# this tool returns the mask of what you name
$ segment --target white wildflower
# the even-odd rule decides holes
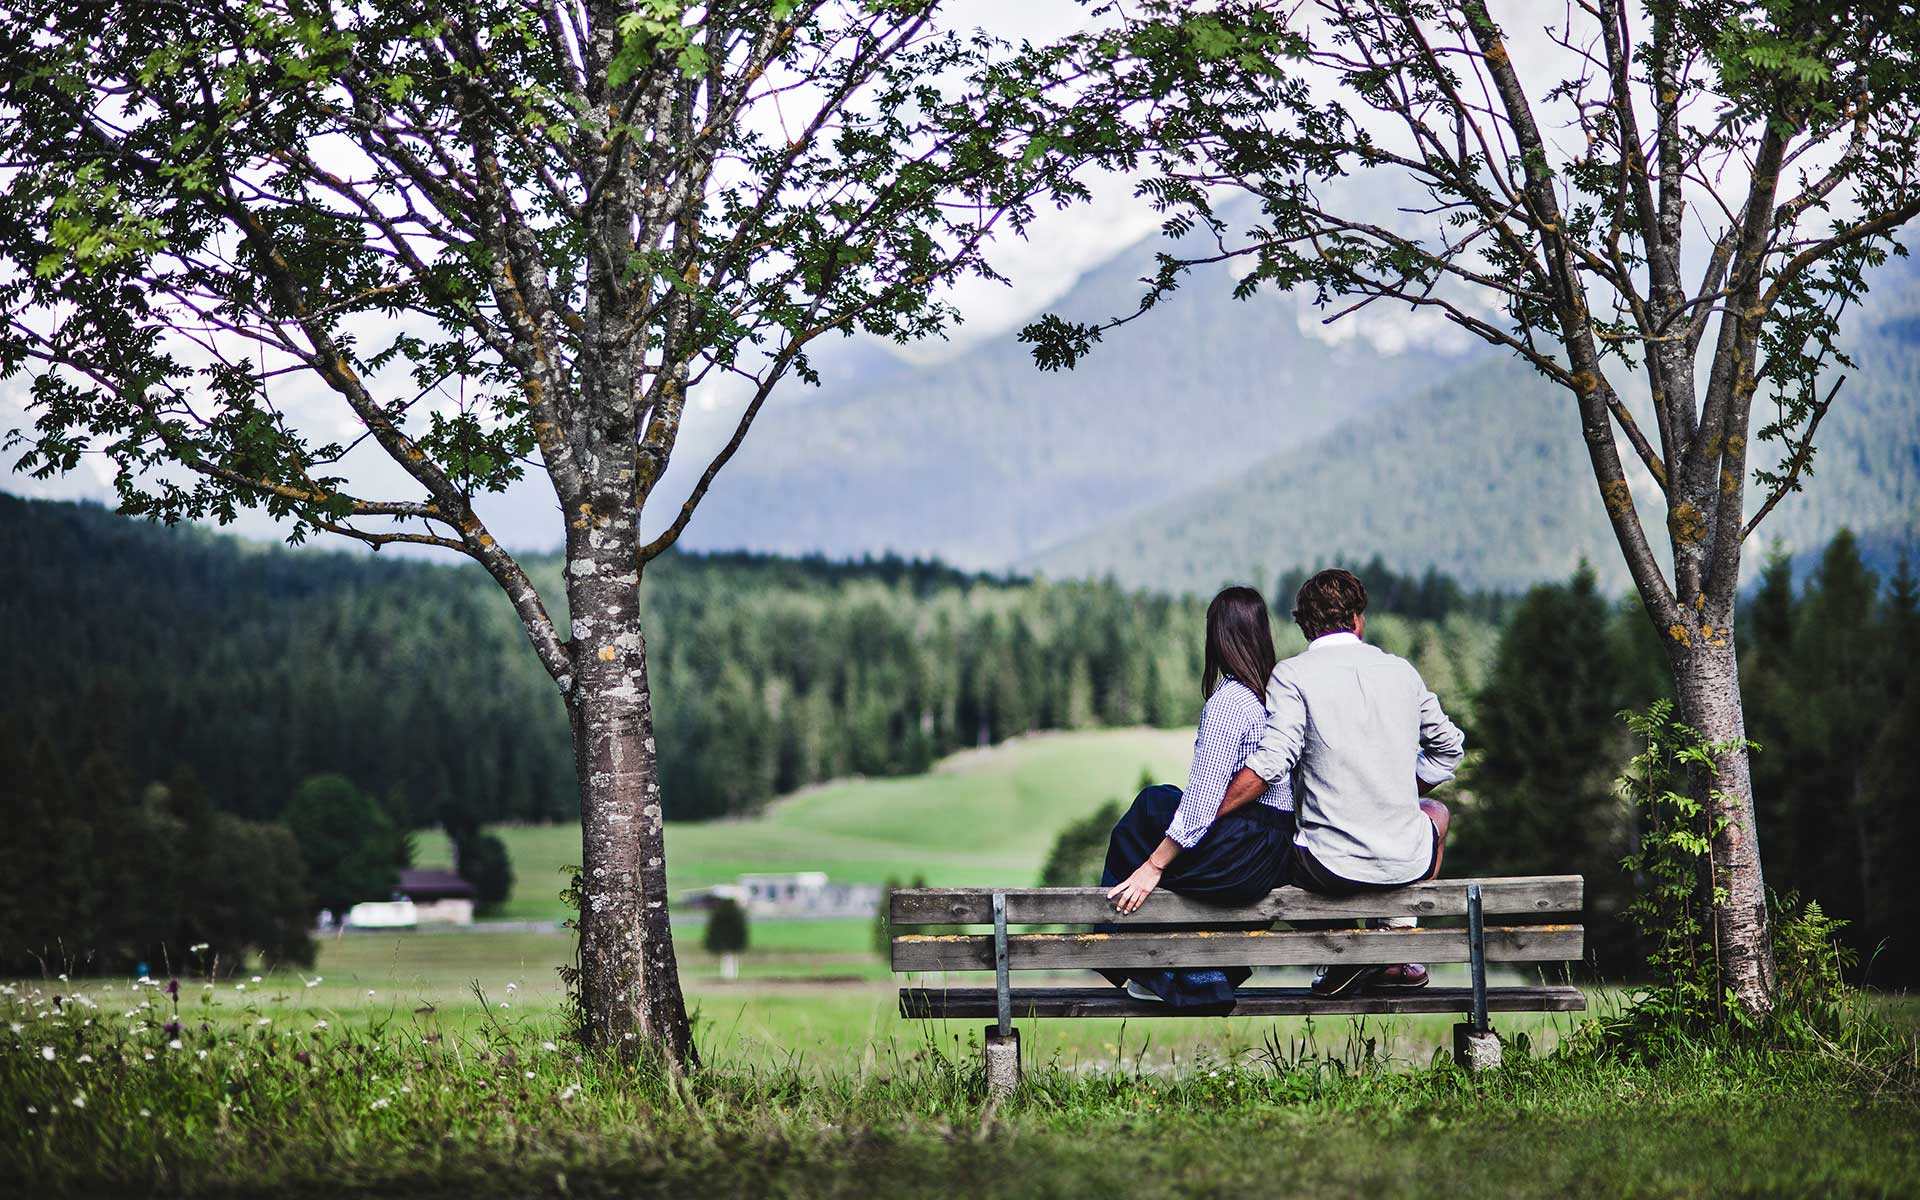
[[[209,1055],[209,1051],[202,1049],[197,1052],[198,1059],[205,1060]]]
[[[77,1109],[84,1109],[86,1105],[85,1094],[76,1094],[71,1101],[71,1106]]]
[[[41,1049],[41,1055],[44,1060],[50,1062],[55,1061],[56,1057],[56,1050],[51,1046],[43,1046]]]
[[[248,986],[243,983],[235,984],[235,990],[244,992]]]
[[[152,1114],[149,1109],[143,1108],[139,1110],[139,1116],[143,1118],[150,1118]]]
[[[150,1051],[144,1052],[144,1061],[154,1061],[155,1055]]]
[[[92,1055],[83,1053],[77,1058],[76,1062],[83,1064],[89,1064],[95,1061]]]
[[[372,1101],[370,1108],[377,1110],[387,1108],[391,1102],[390,1098],[383,1098]]]
[[[535,1072],[531,1070],[525,1071],[525,1076],[527,1079],[531,1079],[535,1078]]]
[[[329,1027],[329,1023],[326,1020],[322,1019],[317,1021],[313,1027],[315,1031],[325,1030]]]
[[[168,1044],[169,1050],[176,1051],[183,1049],[183,1043],[181,1039],[176,1038],[171,1040]]]
[[[256,975],[251,977],[251,982],[258,984],[263,981],[263,976]]]
[[[514,982],[509,982],[506,986],[506,992],[511,993],[517,991],[518,985]]]
[[[542,1048],[545,1050],[550,1052],[557,1051],[558,1047],[554,1042],[550,1041],[542,1042]]]
[[[567,1101],[573,1098],[579,1092],[579,1086],[576,1084],[570,1084],[558,1095],[557,1099],[561,1101]]]
[[[265,1017],[261,1017],[256,1022],[256,1026],[265,1026],[271,1024],[271,1018]]]
[[[23,1024],[16,1022],[9,1022],[9,1029],[11,1033],[17,1035],[23,1032],[24,1028]]]

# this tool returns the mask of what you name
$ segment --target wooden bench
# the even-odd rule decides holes
[[[1582,909],[1583,879],[1572,875],[1438,880],[1356,897],[1333,898],[1283,886],[1251,906],[1224,909],[1158,890],[1133,914],[1116,914],[1102,888],[898,889],[892,892],[888,918],[895,927],[986,926],[991,932],[910,933],[891,939],[894,972],[995,971],[993,988],[902,987],[899,1012],[908,1018],[994,1018],[984,1037],[989,1089],[1004,1093],[1019,1080],[1018,1018],[1150,1018],[1196,1015],[1272,1017],[1356,1014],[1463,1013],[1468,1019],[1454,1028],[1455,1056],[1475,1071],[1497,1064],[1500,1047],[1488,1021],[1490,1012],[1585,1010],[1585,997],[1573,986],[1487,987],[1487,962],[1566,962],[1584,956],[1583,926],[1549,921]],[[1242,987],[1230,1012],[1181,1010],[1133,998],[1114,986],[1011,988],[1008,975],[1015,970],[1145,969],[1383,964],[1468,962],[1472,985],[1318,998],[1308,988]],[[1221,926],[1410,916],[1421,918],[1465,917],[1464,925],[1438,928],[1236,929]],[[1010,926],[1120,926],[1119,932],[1009,932]]]

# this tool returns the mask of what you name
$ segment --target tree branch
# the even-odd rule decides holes
[[[1834,382],[1825,398],[1815,405],[1810,415],[1808,426],[1788,464],[1786,474],[1772,490],[1763,504],[1741,530],[1740,540],[1745,541],[1788,493],[1799,489],[1799,479],[1810,463],[1814,453],[1814,438],[1820,423],[1831,407],[1846,377],[1842,376]]]

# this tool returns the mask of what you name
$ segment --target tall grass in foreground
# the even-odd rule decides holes
[[[1472,1079],[1438,1056],[1430,1067],[1389,1062],[1359,1025],[1334,1048],[1275,1034],[1262,1049],[1165,1073],[1121,1059],[1087,1070],[1035,1063],[1022,1092],[1004,1107],[985,1103],[975,1049],[963,1042],[889,1050],[865,1070],[823,1074],[718,1062],[688,1078],[591,1059],[557,1036],[552,1018],[491,1019],[457,1034],[402,1017],[348,1028],[260,1015],[247,1024],[183,1019],[163,984],[63,994],[58,985],[0,987],[7,1028],[0,1051],[0,1177],[30,1185],[28,1194],[108,1190],[446,1195],[622,1192],[953,1196],[953,1182],[1040,1194],[1150,1195],[1346,1180],[1329,1194],[1416,1195],[1450,1179],[1482,1191],[1511,1192],[1891,1191],[1920,1168],[1920,1056],[1911,1036],[1888,1034],[1851,1054],[1746,1050],[1702,1044],[1652,1063],[1562,1053],[1538,1060],[1516,1045],[1501,1073]]]

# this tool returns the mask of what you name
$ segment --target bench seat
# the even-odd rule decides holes
[[[1366,1014],[1461,1014],[1472,1010],[1472,988],[1430,986],[1396,994],[1367,993],[1331,998],[1318,996],[1301,987],[1242,987],[1231,1010],[1214,1012],[1174,1009],[1167,1004],[1133,999],[1119,987],[1016,988],[1010,992],[1013,1018],[1160,1018],[1189,1016],[1296,1017]],[[900,1014],[909,1018],[996,1018],[996,988],[908,988],[899,989]],[[1526,986],[1487,989],[1487,1010],[1494,1012],[1584,1012],[1587,999],[1579,988],[1568,986]]]

